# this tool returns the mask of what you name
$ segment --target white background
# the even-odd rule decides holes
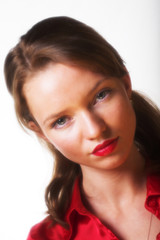
[[[46,1],[38,0],[1,0],[0,5],[0,239],[7,240],[25,240],[31,226],[45,217],[44,191],[46,186],[50,179],[52,171],[52,157],[40,145],[35,137],[25,134],[22,129],[18,126],[15,116],[13,106],[13,102],[6,89],[3,74],[3,67],[4,59],[9,49],[16,44],[20,36],[26,32],[30,27],[38,21],[51,16],[66,15],[76,18],[92,26],[100,33],[117,49],[124,60],[132,78],[133,88],[143,91],[155,101],[160,107],[160,85],[159,81],[160,71],[160,0],[44,0]]]

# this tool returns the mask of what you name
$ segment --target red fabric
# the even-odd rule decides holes
[[[100,240],[104,239],[109,240],[118,240],[118,238],[105,226],[100,222],[98,218],[91,214],[84,206],[81,200],[80,192],[79,187],[78,180],[76,180],[74,188],[71,203],[69,208],[66,214],[66,218],[71,228],[68,230],[65,229],[58,224],[51,226],[51,221],[47,218],[32,228],[28,237],[27,240],[86,240]],[[147,195],[146,199],[145,204],[146,209],[156,215],[159,220],[160,218],[160,176],[149,176],[147,179]],[[160,240],[160,233],[159,233],[156,240]]]

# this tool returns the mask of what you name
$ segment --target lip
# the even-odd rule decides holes
[[[103,143],[96,146],[93,151],[92,154],[98,156],[106,156],[112,153],[117,145],[118,141],[118,137],[110,139],[104,141]]]

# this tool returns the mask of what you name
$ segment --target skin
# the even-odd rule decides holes
[[[129,99],[131,94],[130,83],[127,77],[121,80],[113,78],[106,78],[100,75],[91,73],[84,70],[71,67],[59,64],[55,65],[49,65],[44,71],[40,71],[28,80],[24,86],[24,93],[26,97],[29,108],[41,129],[35,129],[39,134],[39,136],[44,138],[51,143],[64,155],[71,160],[78,163],[83,167],[85,166],[89,168],[100,169],[102,170],[115,168],[122,164],[129,157],[131,149],[133,148],[133,141],[135,129],[135,115]],[[92,152],[95,147],[106,139],[109,139],[119,137],[117,148],[112,155],[105,157],[97,157],[92,154]],[[61,123],[55,123],[60,118]],[[98,94],[105,95],[100,98]],[[55,117],[50,117],[53,115],[59,115]],[[61,121],[65,121],[64,125]]]
[[[86,70],[67,65],[57,64],[50,64],[44,69],[37,72],[26,80],[23,89],[29,108],[39,126],[32,122],[29,123],[29,127],[40,137],[54,145],[58,150],[70,160],[80,164],[82,171],[83,178],[82,185],[82,192],[83,200],[88,208],[105,224],[110,226],[122,239],[132,240],[133,239],[145,239],[144,229],[148,229],[148,225],[150,220],[150,213],[145,210],[144,205],[146,190],[146,185],[144,160],[134,144],[134,137],[136,125],[135,113],[134,113],[130,99],[132,90],[129,74],[120,79],[104,76],[90,72]],[[113,138],[118,138],[118,142],[114,151],[106,156],[96,156],[92,154],[94,148],[105,140]],[[130,220],[126,209],[130,209],[131,218]],[[137,223],[133,229],[133,221]]]

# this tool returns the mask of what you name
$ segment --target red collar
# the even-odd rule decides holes
[[[146,209],[154,214],[160,219],[160,176],[148,176],[147,179],[147,183],[146,188],[147,186],[147,192],[145,204]],[[72,196],[71,203],[66,215],[66,219],[69,220],[70,216],[71,215],[73,211],[77,211],[79,214],[83,215],[92,216],[92,215],[84,206],[82,202],[81,197],[79,185],[79,178],[77,178],[75,182],[75,183]]]
[[[145,204],[146,209],[153,213],[154,214],[160,219],[160,176],[155,176],[151,175],[153,176],[148,176],[147,179],[147,194]]]
[[[80,191],[80,178],[78,177],[75,182],[72,195],[70,206],[68,210],[66,215],[66,219],[68,220],[73,211],[77,211],[79,214],[84,215],[90,215],[90,213],[85,207],[82,202]]]

